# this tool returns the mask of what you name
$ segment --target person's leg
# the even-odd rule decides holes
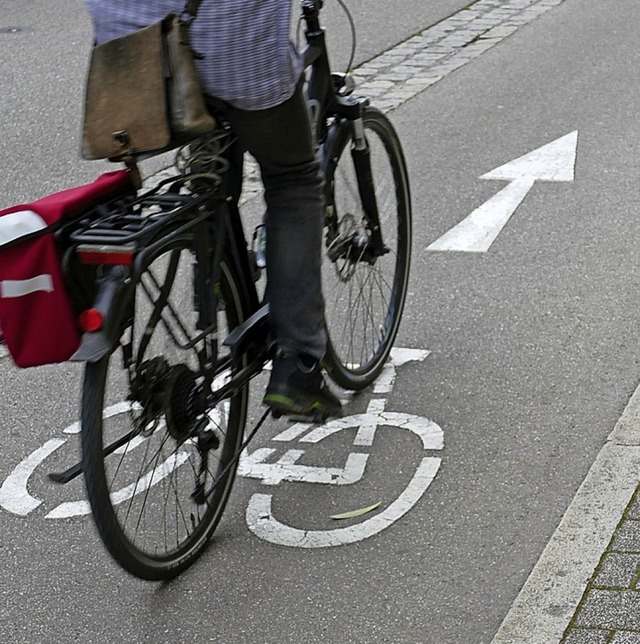
[[[291,99],[272,109],[252,112],[230,109],[228,116],[241,144],[256,158],[260,166],[265,189],[267,250],[267,297],[270,307],[270,325],[273,339],[284,354],[306,353],[318,359],[323,357],[326,346],[326,333],[324,327],[324,307],[321,288],[321,252],[323,216],[322,178],[313,148],[308,113],[300,88]]]
[[[230,109],[227,115],[243,147],[255,157],[260,166],[265,189],[267,252],[267,298],[270,309],[269,321],[273,341],[277,350],[272,376],[264,401],[283,412],[304,413],[307,407],[334,415],[339,413],[340,403],[327,388],[320,372],[319,361],[326,351],[326,333],[324,321],[324,305],[321,287],[321,253],[324,210],[322,177],[313,146],[308,111],[300,86],[292,98],[275,108],[253,112]]]

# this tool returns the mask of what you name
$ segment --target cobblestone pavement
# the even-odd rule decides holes
[[[566,0],[479,0],[463,10],[415,35],[363,64],[353,71],[357,94],[370,97],[374,105],[385,112],[391,111],[427,89],[451,73],[495,46],[520,28],[560,4]],[[245,164],[245,173],[241,204],[258,197],[261,192],[260,176],[256,164],[248,160]],[[173,173],[172,168],[166,168],[147,179],[153,183]]]
[[[629,504],[586,588],[580,603],[565,633],[562,644],[640,644],[640,485]]]
[[[374,99],[375,105],[385,111],[392,110],[436,83],[450,73],[476,58],[502,41],[518,29],[564,1],[560,0],[479,0],[463,10],[412,37],[360,66],[354,72],[359,92]]]

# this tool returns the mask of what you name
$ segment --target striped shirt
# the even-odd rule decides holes
[[[239,109],[252,110],[266,109],[282,103],[292,95],[302,71],[301,59],[290,39],[291,0],[203,0],[196,19],[191,26],[191,39],[194,50],[204,57],[196,62],[204,92],[232,104]],[[180,12],[184,6],[184,0],[84,0],[94,22],[96,43],[101,43],[154,23],[172,11]]]

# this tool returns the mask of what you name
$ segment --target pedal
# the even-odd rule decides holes
[[[268,304],[264,304],[261,308],[233,330],[224,340],[223,344],[229,347],[232,357],[236,359],[246,352],[249,346],[256,343],[263,346],[266,342],[268,330]]]
[[[322,424],[328,419],[327,415],[319,412],[306,415],[304,414],[290,414],[273,409],[272,408],[271,412],[274,419],[278,419],[284,416],[291,422],[297,422],[311,424]]]

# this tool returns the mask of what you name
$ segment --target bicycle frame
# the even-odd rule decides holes
[[[103,322],[99,329],[85,331],[78,350],[71,360],[95,363],[118,347],[123,331],[132,320],[135,288],[143,272],[159,252],[184,243],[185,239],[195,240],[195,263],[199,267],[193,286],[198,309],[197,337],[191,339],[191,346],[213,331],[215,336],[217,299],[214,288],[221,278],[221,264],[223,256],[243,282],[247,318],[223,341],[229,354],[220,356],[204,348],[203,371],[210,382],[218,374],[230,369],[233,376],[208,399],[214,405],[237,392],[262,370],[269,356],[266,348],[268,305],[261,303],[253,278],[253,269],[237,203],[230,188],[233,178],[228,172],[221,187],[182,199],[177,191],[162,195],[156,192],[173,179],[166,180],[137,200],[156,199],[174,209],[170,217],[146,228],[140,234],[115,231],[95,235],[89,229],[72,239],[71,255],[84,247],[104,250],[114,244],[120,249],[131,249],[131,261],[105,262],[100,279],[96,279],[92,307],[102,314]],[[326,173],[339,160],[330,158],[329,151],[349,137],[353,140],[352,153],[359,191],[371,236],[370,253],[377,257],[385,252],[380,230],[368,145],[364,135],[363,115],[368,99],[352,97],[347,75],[331,74],[324,30],[320,27],[319,16],[322,0],[301,0],[302,16],[306,23],[306,46],[302,52],[304,67],[308,70],[307,91],[315,138],[323,169]],[[53,476],[57,482],[66,483],[81,473],[81,463]],[[123,352],[131,374],[135,358],[124,343]],[[105,447],[105,456],[119,448],[120,442]],[[71,261],[68,253],[66,259],[67,269]],[[332,186],[326,186],[327,199]]]
[[[309,68],[310,72],[307,87],[307,94],[313,123],[315,139],[321,153],[322,165],[325,175],[329,174],[330,164],[335,164],[337,160],[328,157],[324,151],[333,149],[338,142],[351,135],[353,139],[353,147],[351,152],[361,200],[371,235],[371,253],[374,258],[386,252],[379,224],[379,214],[375,193],[370,160],[370,151],[364,134],[363,117],[364,109],[369,103],[368,99],[360,97],[353,97],[348,74],[331,73],[324,31],[319,24],[319,13],[324,0],[301,0],[302,13],[307,26],[305,36],[307,44],[302,53],[305,69]],[[330,190],[331,186],[325,186],[325,190]],[[327,193],[327,203],[331,196]],[[334,119],[329,127],[329,120]]]
[[[196,263],[207,270],[200,270],[194,285],[195,298],[199,305],[198,329],[204,334],[210,331],[215,323],[216,300],[210,296],[220,278],[221,258],[226,257],[244,281],[248,319],[236,329],[224,343],[230,350],[230,360],[235,361],[248,352],[251,345],[260,345],[266,331],[267,305],[262,306],[253,279],[251,261],[237,203],[230,197],[232,177],[225,177],[224,191],[201,195],[184,208],[201,213],[187,221],[180,220],[185,213],[180,211],[163,230],[146,232],[154,241],[144,244],[131,273],[118,267],[110,267],[99,282],[94,307],[102,313],[105,322],[99,332],[86,332],[73,360],[95,362],[112,350],[119,340],[136,281],[157,250],[185,235],[193,235],[196,240]],[[352,96],[346,75],[331,73],[324,29],[320,26],[319,15],[323,0],[301,0],[302,17],[306,24],[305,35],[306,45],[301,53],[305,67],[308,71],[307,94],[316,142],[324,172],[335,162],[326,152],[344,137],[351,136],[353,141],[352,155],[360,194],[371,237],[371,254],[375,257],[385,252],[380,229],[368,147],[363,128],[363,112],[368,100]],[[240,387],[260,371],[267,355],[251,355],[256,368],[240,370],[228,385],[219,392],[221,397]],[[78,242],[108,243],[108,238],[89,239],[81,238]],[[135,243],[139,239],[131,236],[126,239],[119,238],[118,244]],[[228,367],[226,359],[215,371]]]

